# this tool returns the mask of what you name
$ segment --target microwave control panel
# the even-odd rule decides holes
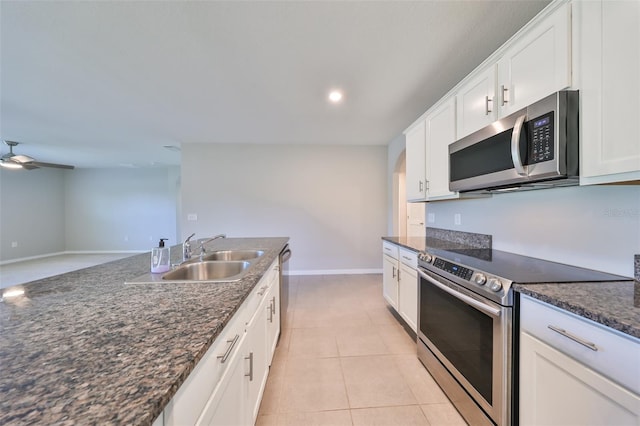
[[[548,161],[554,159],[554,113],[551,112],[534,119],[528,122],[529,130],[529,141],[528,164],[533,164]]]

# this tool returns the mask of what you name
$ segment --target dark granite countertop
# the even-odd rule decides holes
[[[148,272],[151,256],[147,253],[5,289],[24,289],[23,296],[5,297],[0,306],[0,424],[137,424],[150,425],[161,412],[285,245],[289,238],[230,238],[213,242],[207,247],[211,249],[261,248],[266,253],[254,262],[243,279],[237,282],[216,283],[144,284],[124,284],[125,280]],[[181,246],[174,246],[171,251],[172,263],[180,262]]]
[[[618,282],[561,283],[537,284],[514,284],[514,290],[596,322],[640,339],[640,281],[620,281]]]
[[[635,337],[640,338],[640,282],[631,280],[629,281],[565,283],[527,284],[515,284],[512,289],[601,324]],[[450,249],[464,248],[466,242],[474,246],[479,244],[473,239],[463,235],[454,241],[443,239],[419,237],[381,237],[384,240],[415,251],[423,251],[427,248]],[[444,238],[448,238],[445,230],[437,230]]]

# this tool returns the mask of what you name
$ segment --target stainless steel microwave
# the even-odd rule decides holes
[[[559,91],[449,145],[449,190],[461,192],[491,192],[524,189],[538,189],[555,186],[578,185],[579,164],[578,91]]]

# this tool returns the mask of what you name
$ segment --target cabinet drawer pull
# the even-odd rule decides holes
[[[275,296],[273,296],[272,299],[271,312],[273,316],[275,313],[275,304],[276,306]]]
[[[409,261],[413,260],[411,258],[403,255],[402,257],[406,260]]]
[[[485,96],[485,115],[489,116],[487,115],[493,111],[489,108],[489,103],[492,102],[492,99],[489,98],[489,96]]]
[[[265,291],[268,287],[269,286],[264,286],[259,289],[261,290],[256,293],[260,296],[263,296],[265,292]]]
[[[267,306],[266,308],[268,312],[269,315],[268,320],[271,324],[273,321],[273,311],[271,306]]]
[[[555,332],[556,332],[574,341],[579,344],[580,344],[594,351],[598,351],[598,347],[594,343],[584,340],[579,337],[572,334],[561,328],[552,325],[548,325],[548,328]]]
[[[507,98],[509,89],[503,85],[501,85],[501,96],[502,100],[501,102],[501,106],[503,106],[509,102],[509,101]]]
[[[221,363],[225,363],[231,352],[236,343],[240,336],[237,333],[233,339],[231,339],[227,340],[227,343],[231,343],[230,344],[227,349],[223,355],[218,355],[217,358],[221,359]]]
[[[392,278],[396,278],[396,268],[397,267],[393,266],[392,274]]]
[[[420,179],[419,184],[419,192],[423,192],[423,183]]]
[[[248,374],[245,374],[246,377],[249,377],[249,381],[253,381],[253,352],[250,352],[249,356],[244,358],[245,360],[249,360],[250,369]]]

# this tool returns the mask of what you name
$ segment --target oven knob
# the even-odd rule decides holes
[[[502,288],[502,283],[496,278],[491,278],[488,282],[489,287],[492,291],[497,292],[501,290]]]
[[[474,280],[476,284],[481,286],[485,284],[487,280],[485,275],[481,273],[479,273],[475,276]]]
[[[420,253],[419,255],[419,259],[427,263],[431,263],[433,259],[433,258],[430,254],[426,253]]]

